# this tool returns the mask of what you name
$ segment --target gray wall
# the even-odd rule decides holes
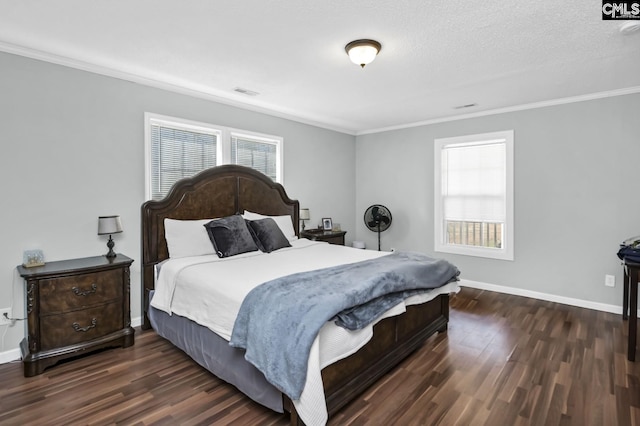
[[[640,112],[640,94],[629,95],[494,115],[356,137],[356,238],[366,242],[369,249],[377,246],[376,234],[366,229],[361,216],[369,204],[385,204],[393,213],[393,223],[390,229],[382,234],[383,249],[395,248],[421,251],[451,260],[461,269],[463,279],[611,305],[621,305],[622,268],[615,254],[621,240],[640,233],[640,139],[638,127]],[[507,130],[515,130],[515,261],[492,260],[434,252],[433,211],[433,141],[437,138]],[[616,275],[616,288],[604,287],[604,274]]]
[[[14,306],[14,317],[24,316],[23,282],[14,269],[21,262],[23,249],[42,248],[47,261],[98,255],[106,253],[106,239],[96,235],[98,215],[120,214],[125,232],[114,236],[117,250],[135,259],[132,269],[132,317],[140,317],[140,206],[144,201],[144,111],[281,136],[284,138],[285,186],[290,197],[298,199],[303,207],[310,208],[312,219],[309,224],[315,224],[323,217],[331,217],[349,232],[346,237],[354,236],[355,140],[353,136],[120,80],[0,52],[0,141],[3,151],[0,157],[0,176],[2,200],[0,227],[0,308]],[[25,334],[23,322],[7,330],[0,353],[15,349]]]
[[[355,137],[233,107],[0,52],[0,140],[3,151],[0,162],[3,207],[0,219],[0,274],[0,309],[13,304],[15,317],[24,315],[23,281],[14,273],[25,249],[41,248],[48,261],[98,255],[106,251],[105,239],[97,236],[97,215],[120,214],[126,232],[115,236],[117,250],[135,259],[132,270],[132,317],[140,316],[140,243],[139,208],[144,199],[144,140],[143,115],[145,111],[282,136],[284,140],[285,184],[289,195],[311,209],[311,226],[327,215],[348,231],[347,240],[365,240],[369,248],[376,248],[376,235],[363,227],[362,214],[371,203],[387,204],[394,216],[393,226],[382,235],[384,249],[395,248],[421,251],[452,260],[461,269],[464,279],[620,306],[622,273],[615,252],[621,239],[640,233],[637,167],[640,150],[637,121],[640,110],[640,94],[617,97],[457,121]],[[515,262],[433,253],[433,138],[515,129]],[[7,329],[0,352],[16,349],[24,334],[23,323]],[[604,287],[604,274],[616,274],[616,288]]]

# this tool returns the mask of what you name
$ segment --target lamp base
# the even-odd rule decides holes
[[[111,234],[107,243],[107,246],[109,249],[108,253],[105,256],[108,258],[114,258],[118,255],[114,252],[113,248],[115,244],[113,240],[112,239]]]

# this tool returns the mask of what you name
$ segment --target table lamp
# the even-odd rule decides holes
[[[308,208],[301,208],[299,211],[299,217],[302,222],[302,229],[304,232],[305,228],[305,222],[306,220],[310,220],[310,212]]]
[[[116,257],[116,253],[112,250],[115,244],[111,236],[112,234],[124,232],[123,231],[119,214],[112,216],[99,216],[98,229],[98,235],[109,235],[109,239],[107,243],[109,250],[105,256],[108,258],[112,258]]]

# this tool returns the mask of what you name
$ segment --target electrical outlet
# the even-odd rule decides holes
[[[0,310],[0,326],[3,325],[12,325],[13,321],[7,318],[11,318],[12,316],[11,308],[3,308],[1,309]],[[7,315],[7,317],[5,317],[5,312]]]
[[[605,286],[610,287],[615,287],[615,275],[605,275]]]

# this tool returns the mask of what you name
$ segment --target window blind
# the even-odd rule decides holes
[[[243,136],[231,136],[231,163],[246,166],[252,168],[261,172],[275,181],[277,181],[278,154],[276,144]]]
[[[161,199],[165,196],[174,183],[183,178],[192,176],[206,169],[217,165],[217,151],[218,135],[189,129],[183,129],[163,126],[162,124],[152,123],[150,127],[151,133],[151,185],[152,199],[156,200]]]
[[[487,143],[446,145],[442,150],[442,190],[444,219],[448,221],[487,222],[504,223],[506,219],[506,141],[492,141]]]

